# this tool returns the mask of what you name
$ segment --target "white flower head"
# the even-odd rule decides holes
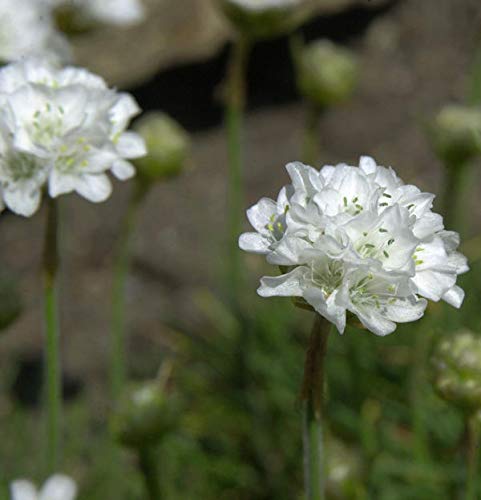
[[[36,211],[40,203],[43,188],[46,184],[50,196],[54,197],[74,191],[92,202],[101,202],[108,198],[111,192],[111,184],[107,174],[110,170],[118,179],[125,180],[134,175],[134,168],[127,160],[143,156],[146,152],[144,141],[138,134],[126,131],[131,118],[141,111],[131,95],[110,90],[101,78],[83,69],[69,67],[61,69],[40,59],[30,59],[23,62],[10,65],[0,71],[0,101],[2,105],[0,112],[0,185],[4,202],[12,211],[28,217]]]
[[[11,487],[11,500],[75,500],[77,493],[77,487],[74,481],[66,475],[57,474],[50,477],[39,491],[37,489],[34,484],[27,480],[22,479],[12,482]]]
[[[464,300],[464,292],[456,284],[458,275],[468,270],[466,258],[458,252],[459,238],[457,233],[444,230],[442,216],[431,211],[434,195],[422,192],[414,185],[405,185],[392,169],[379,166],[371,157],[362,157],[358,168],[346,165],[324,166],[320,171],[299,162],[286,165],[292,183],[282,189],[276,201],[264,197],[246,212],[255,232],[241,234],[239,245],[243,250],[265,255],[269,263],[281,266],[283,275],[262,278],[258,293],[262,296],[296,296],[337,326],[340,332],[344,332],[347,312],[356,315],[368,330],[384,336],[394,331],[397,323],[417,320],[423,315],[428,299],[435,301],[443,300],[458,308]]]
[[[0,61],[7,62],[34,55],[48,57],[52,59],[64,62],[70,59],[70,51],[66,39],[55,29],[51,9],[45,0],[0,0]]]

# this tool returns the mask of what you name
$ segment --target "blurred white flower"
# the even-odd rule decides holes
[[[291,7],[299,5],[307,2],[304,0],[227,0],[227,1],[240,7],[247,10],[257,11],[261,11],[273,9],[282,9]]]
[[[67,476],[58,474],[50,477],[43,486],[40,491],[37,490],[34,484],[27,480],[16,480],[11,485],[11,500],[74,500],[77,494],[77,487],[74,481]]]
[[[145,14],[145,10],[141,0],[83,0],[82,7],[87,15],[92,18],[101,22],[125,26],[135,24],[143,21]]]
[[[43,0],[0,0],[0,61],[5,62],[14,61],[27,56],[35,55],[49,57],[53,60],[64,62],[70,60],[70,53],[69,46],[65,38],[55,29],[50,6]]]
[[[111,194],[111,182],[106,174],[110,169],[117,178],[124,180],[134,175],[134,168],[127,160],[143,156],[146,152],[144,141],[137,133],[125,131],[130,121],[140,110],[131,95],[110,90],[101,78],[83,69],[69,67],[61,69],[39,59],[30,59],[23,62],[9,65],[0,71],[0,183],[4,202],[13,211],[21,215],[30,216],[38,209],[44,185],[48,185],[49,195],[53,197],[74,191],[92,202],[102,202]]]
[[[47,0],[53,7],[66,6],[72,9],[74,13],[81,17],[87,21],[91,21],[122,26],[130,26],[142,22],[145,18],[145,8],[142,0]]]
[[[263,277],[258,292],[261,296],[288,296],[299,297],[336,325],[340,333],[344,331],[347,311],[356,315],[366,328],[379,335],[387,335],[396,329],[396,323],[417,320],[423,315],[427,299],[438,301],[442,299],[456,307],[460,307],[465,294],[456,284],[457,276],[468,270],[466,258],[456,250],[459,244],[459,234],[444,230],[442,216],[431,211],[434,195],[421,192],[417,187],[403,184],[392,169],[378,166],[371,157],[361,157],[359,168],[346,165],[324,166],[320,171],[300,163],[286,165],[292,183],[282,189],[276,201],[264,198],[248,210],[247,215],[256,232],[242,234],[238,243],[243,250],[266,255],[269,263],[281,266],[284,274],[276,277]]]

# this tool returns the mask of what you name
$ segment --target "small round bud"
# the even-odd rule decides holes
[[[174,120],[165,114],[158,112],[152,112],[144,115],[134,126],[134,130],[140,134],[145,140],[148,152],[147,155],[134,161],[137,168],[139,176],[150,182],[169,178],[178,175],[186,165],[190,154],[190,140],[186,131]]]
[[[457,165],[462,164],[472,159],[481,153],[481,108],[456,105],[448,105],[443,108],[434,118],[428,128],[428,133],[434,150],[441,160],[448,165]]]
[[[243,35],[255,40],[272,38],[290,32],[308,18],[312,10],[312,2],[305,0],[218,0],[222,11],[234,27]]]
[[[327,40],[320,40],[309,44],[301,50],[297,69],[298,73],[297,77],[299,90],[305,98],[319,106],[330,106],[344,101],[351,96],[357,84],[359,71],[357,59],[354,53],[347,49],[338,46]]]
[[[175,417],[175,405],[167,396],[159,381],[153,381],[139,385],[126,391],[113,414],[110,424],[111,431],[115,439],[124,446],[139,449],[156,443],[174,427]]]
[[[469,331],[465,330],[455,334],[451,338],[441,341],[432,357],[434,387],[440,396],[447,401],[460,408],[471,413],[481,408],[481,338]]]

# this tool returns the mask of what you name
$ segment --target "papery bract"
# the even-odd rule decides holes
[[[296,296],[334,324],[342,334],[345,328],[347,312],[356,315],[366,328],[379,335],[386,335],[395,330],[397,323],[414,321],[422,317],[428,300],[443,300],[458,308],[462,303],[465,294],[456,284],[458,275],[468,270],[466,258],[456,250],[460,242],[457,233],[444,230],[442,216],[431,211],[434,195],[422,192],[414,185],[405,185],[391,168],[379,167],[371,157],[362,157],[358,168],[346,165],[324,166],[320,171],[299,162],[286,165],[292,183],[282,189],[276,201],[264,198],[246,212],[255,232],[241,235],[239,243],[243,250],[265,255],[268,262],[280,266],[284,273],[279,276],[261,278],[260,296]]]

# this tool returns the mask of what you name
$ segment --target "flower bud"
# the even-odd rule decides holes
[[[434,150],[441,160],[448,165],[457,165],[462,164],[472,159],[481,153],[481,108],[456,105],[447,105],[435,116],[428,129],[428,133]]]
[[[320,40],[311,43],[301,50],[297,67],[297,77],[299,90],[304,97],[319,106],[330,106],[344,101],[352,95],[358,80],[359,67],[355,54],[349,50],[338,46],[327,40]]]
[[[115,439],[124,446],[139,449],[156,443],[174,427],[175,417],[175,404],[166,394],[158,380],[141,384],[127,390],[119,402],[110,422],[110,429]]]
[[[178,175],[185,166],[188,160],[190,153],[190,139],[186,131],[175,121],[164,113],[156,112],[146,113],[135,125],[134,128],[144,139],[146,143],[148,151],[147,155],[134,161],[138,171],[138,175],[146,180],[151,182],[166,179]]]
[[[433,381],[435,389],[442,398],[465,411],[472,412],[481,409],[481,338],[466,329],[444,340],[439,344],[432,358],[434,376]]]
[[[255,40],[272,38],[290,32],[308,18],[312,10],[312,2],[305,0],[218,0],[221,8],[223,12],[231,23],[241,34]]]

